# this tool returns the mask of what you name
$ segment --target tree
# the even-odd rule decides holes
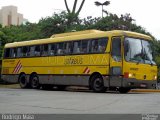
[[[80,12],[81,11],[84,4],[85,0],[82,0],[81,4],[78,10],[77,11],[76,13],[76,9],[78,0],[75,0],[74,3],[73,8],[74,9],[70,10],[67,3],[67,0],[64,0],[67,11],[69,16],[68,20],[68,24],[70,24],[75,21],[76,21],[77,18]]]
[[[110,1],[106,1],[103,3],[101,3],[97,1],[95,3],[96,6],[102,6],[102,19],[103,17],[103,12],[107,13],[107,14],[109,13],[105,10],[103,8],[104,5],[107,6],[110,4]]]

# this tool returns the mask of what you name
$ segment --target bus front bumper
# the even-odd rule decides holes
[[[151,89],[155,89],[156,88],[157,80],[143,80],[131,79],[123,78],[122,87],[137,88],[142,88]]]

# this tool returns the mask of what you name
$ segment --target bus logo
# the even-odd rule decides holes
[[[22,66],[22,65],[19,59],[18,63],[17,63],[15,68],[14,69],[12,73],[16,74],[17,73],[21,70]]]

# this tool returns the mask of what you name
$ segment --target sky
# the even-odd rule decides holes
[[[108,11],[108,12],[116,14],[119,16],[126,13],[130,13],[136,24],[142,26],[146,31],[150,32],[153,36],[159,40],[160,40],[160,17],[159,13],[160,9],[160,0],[113,0],[109,0],[111,5],[103,7]],[[25,18],[34,23],[39,21],[42,17],[44,18],[48,16],[52,16],[54,12],[60,12],[64,10],[66,10],[64,2],[64,0],[0,0],[0,7],[5,6],[13,5],[18,7],[18,12],[23,14]],[[83,18],[88,16],[99,17],[101,16],[101,7],[98,7],[94,5],[94,1],[98,1],[102,3],[106,1],[107,0],[86,0],[83,7],[81,12],[80,13],[80,17]],[[74,1],[75,0],[67,0],[68,2],[69,8],[72,8]],[[83,0],[78,0],[79,4]],[[78,9],[79,5],[77,5]]]

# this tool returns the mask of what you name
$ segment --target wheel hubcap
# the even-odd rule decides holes
[[[97,78],[94,83],[94,87],[97,89],[99,89],[103,86],[102,83],[101,79],[99,78]]]
[[[38,80],[35,76],[32,80],[32,83],[33,87],[37,87],[38,85]]]

